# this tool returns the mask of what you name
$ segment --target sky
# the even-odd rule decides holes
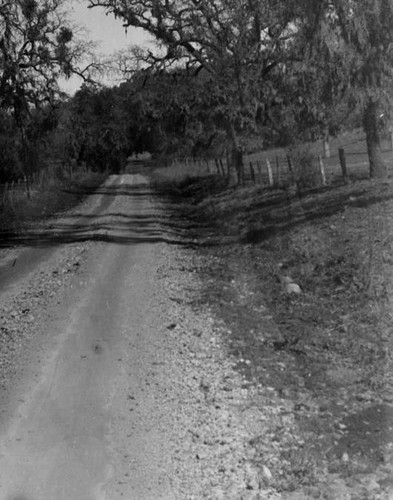
[[[89,9],[85,6],[88,4],[87,0],[81,1],[70,0],[69,16],[71,20],[89,31],[89,39],[99,44],[97,52],[104,55],[108,55],[114,52],[134,44],[142,44],[147,43],[148,37],[142,29],[128,28],[127,34],[120,19],[116,19],[111,15],[106,15],[104,9],[97,7]],[[62,90],[72,94],[79,88],[82,82],[80,78],[74,77],[69,80],[60,82]]]

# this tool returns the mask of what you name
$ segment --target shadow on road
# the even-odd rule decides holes
[[[102,199],[96,211],[92,214],[75,213],[56,220],[43,229],[30,228],[22,233],[6,232],[0,232],[0,247],[18,246],[41,247],[48,247],[87,241],[96,241],[120,244],[127,244],[156,243],[163,242],[180,245],[186,245],[195,244],[190,233],[201,228],[202,224],[195,222],[191,222],[184,217],[176,215],[172,203],[167,199],[161,197],[158,203],[152,199],[157,197],[157,191],[150,188],[148,184],[131,185],[127,184],[105,186],[95,191],[95,195],[101,195]],[[126,202],[121,204],[122,208],[130,206],[129,212],[111,211],[112,202],[120,197],[127,197]]]

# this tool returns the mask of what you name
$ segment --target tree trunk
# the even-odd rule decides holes
[[[364,128],[366,134],[367,150],[369,159],[370,171],[370,178],[383,178],[387,176],[387,167],[383,159],[380,140],[380,133],[378,123],[378,106],[376,102],[372,100],[370,100],[365,107],[363,120]]]
[[[236,181],[238,185],[243,185],[244,183],[244,171],[243,152],[241,148],[233,145],[232,147],[231,160],[232,165],[235,167],[236,175]]]
[[[231,157],[231,163],[235,168],[237,179],[237,183],[240,185],[244,184],[245,177],[244,176],[244,171],[243,150],[239,144],[236,132],[234,128],[233,124],[230,124],[228,128],[228,133],[232,148]]]

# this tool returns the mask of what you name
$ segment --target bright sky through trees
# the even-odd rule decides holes
[[[71,20],[80,26],[88,30],[88,36],[93,42],[97,43],[97,53],[106,56],[132,45],[142,44],[147,41],[148,37],[142,30],[131,27],[126,32],[122,25],[122,20],[110,15],[105,15],[104,9],[97,8],[91,9],[87,9],[87,2],[71,0],[69,14]],[[70,80],[61,82],[61,89],[72,94],[80,87],[82,80],[77,77],[72,77]]]

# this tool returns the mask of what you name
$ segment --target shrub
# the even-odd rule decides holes
[[[318,186],[321,182],[317,159],[307,146],[300,146],[290,151],[290,155],[292,162],[294,174],[294,180],[299,187],[306,188],[310,188]]]

